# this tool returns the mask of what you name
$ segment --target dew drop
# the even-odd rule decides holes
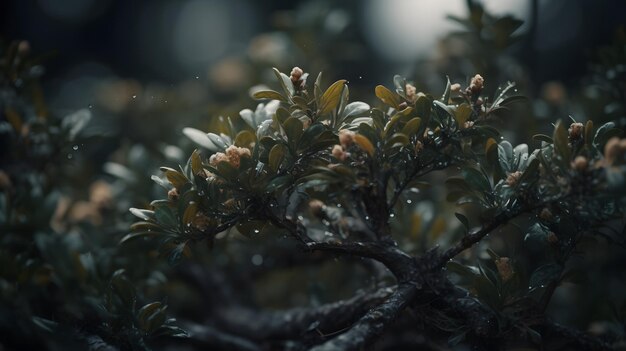
[[[73,157],[74,156],[70,153],[67,154],[67,159],[72,159]]]
[[[412,200],[411,199],[407,199],[406,202],[407,204],[411,204],[412,202]]]
[[[79,146],[77,145],[75,145],[71,148],[76,151],[77,150],[79,149]]]
[[[260,233],[260,230],[258,229],[254,229],[254,233],[256,234]]]

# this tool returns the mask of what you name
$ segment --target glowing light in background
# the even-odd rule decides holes
[[[462,0],[435,1],[419,0],[367,0],[364,5],[364,33],[367,39],[380,54],[387,59],[395,61],[412,61],[417,58],[431,56],[439,39],[449,31],[459,29],[458,25],[446,19],[447,14],[464,17],[467,11],[466,1]],[[529,14],[529,2],[512,0],[489,0],[482,2],[487,10],[496,15],[510,13],[521,19],[526,20]]]
[[[158,70],[166,69],[171,72],[172,78],[183,74],[205,78],[209,67],[219,60],[229,55],[245,50],[245,44],[255,31],[255,18],[249,2],[239,0],[224,1],[214,0],[190,0],[184,1],[154,0],[144,6],[138,22],[136,37],[138,53],[147,64]]]
[[[205,63],[214,60],[224,54],[228,48],[229,42],[232,38],[231,27],[228,22],[230,17],[224,15],[229,12],[225,2],[194,0],[186,3],[179,13],[174,29],[173,44],[177,58],[181,64],[188,65],[195,65],[199,63]]]

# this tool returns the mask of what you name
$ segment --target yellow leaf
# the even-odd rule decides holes
[[[320,99],[320,104],[318,114],[323,115],[329,113],[335,109],[339,104],[341,96],[346,80],[339,80],[332,84],[325,92]]]
[[[414,238],[418,238],[421,232],[422,223],[422,219],[419,213],[413,213],[411,219],[411,236]]]
[[[488,154],[491,147],[495,145],[497,146],[495,139],[491,138],[489,138],[486,143],[485,148],[485,153]]]
[[[367,152],[370,156],[374,156],[374,147],[370,140],[368,139],[364,136],[360,134],[356,134],[354,138],[355,143],[362,149]]]
[[[183,216],[183,223],[186,224],[191,223],[196,215],[198,209],[198,205],[194,202],[195,203],[190,203],[185,210]]]
[[[287,100],[284,96],[277,92],[272,90],[269,90],[265,91],[259,91],[253,94],[253,98],[258,99],[269,99],[283,101],[287,101]]]
[[[400,97],[396,94],[391,91],[387,88],[379,84],[375,89],[375,93],[378,98],[384,103],[398,110],[401,103]]]
[[[585,125],[584,130],[584,140],[585,144],[590,145],[592,145],[593,138],[593,134],[594,126],[592,121],[588,120]]]
[[[188,182],[187,178],[181,173],[171,168],[165,167],[161,167],[161,172],[162,170],[165,174],[168,180],[175,188],[180,189]]]
[[[437,239],[445,232],[446,228],[446,221],[443,217],[439,217],[433,222],[431,232],[431,238],[435,240]]]
[[[201,171],[203,171],[201,158],[200,155],[199,151],[197,149],[192,153],[191,158],[191,165],[192,171],[194,175],[198,175]]]
[[[470,106],[466,103],[463,103],[457,107],[454,116],[457,123],[459,127],[463,128],[464,123],[467,121],[470,116],[472,112],[472,110]]]

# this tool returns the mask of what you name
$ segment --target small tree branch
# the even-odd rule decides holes
[[[447,262],[465,250],[469,248],[483,239],[483,238],[501,225],[507,222],[511,217],[507,216],[503,216],[499,217],[496,217],[496,219],[479,230],[465,236],[458,242],[453,246],[446,250],[440,257],[438,264],[439,266],[443,266],[447,264]]]

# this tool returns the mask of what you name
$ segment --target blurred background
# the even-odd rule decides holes
[[[33,161],[32,169],[51,177],[39,198],[49,198],[50,218],[42,219],[40,227],[54,234],[75,233],[70,244],[64,235],[56,241],[67,251],[82,254],[100,252],[93,262],[104,281],[117,269],[123,266],[145,299],[170,297],[171,311],[200,323],[210,312],[194,310],[194,302],[202,303],[205,291],[189,292],[196,275],[230,275],[238,299],[252,305],[281,308],[322,303],[349,296],[362,285],[353,276],[370,279],[375,268],[358,266],[356,271],[349,260],[331,260],[313,255],[318,265],[294,268],[303,262],[284,254],[298,249],[280,240],[234,240],[227,245],[218,240],[216,249],[199,248],[183,269],[169,267],[144,246],[118,248],[117,244],[132,221],[128,207],[146,207],[151,199],[164,197],[163,190],[148,180],[161,166],[183,164],[195,146],[182,135],[182,128],[190,126],[205,131],[216,128],[220,118],[239,119],[239,110],[256,106],[249,92],[264,85],[276,87],[272,67],[288,73],[296,65],[311,73],[324,72],[324,85],[341,78],[349,79],[352,100],[375,101],[374,88],[378,83],[391,87],[393,74],[403,75],[421,91],[440,94],[447,78],[465,87],[477,72],[485,77],[487,96],[508,81],[515,81],[520,94],[532,98],[501,123],[505,135],[514,142],[530,142],[533,134],[550,132],[556,119],[593,120],[596,125],[613,120],[623,129],[626,125],[626,2],[621,0],[584,0],[572,1],[524,0],[443,1],[409,0],[284,0],[276,1],[228,0],[4,0],[0,2],[0,44],[5,48],[12,40],[20,40],[19,51],[30,58],[26,79],[37,79],[49,115],[60,118],[78,113],[91,116],[79,139],[55,147],[55,157],[45,162],[64,161],[47,168],[39,167],[40,158]],[[558,320],[586,329],[604,317],[592,303],[575,310],[566,307],[591,295],[599,299],[606,290],[618,296],[626,290],[622,254],[604,255],[601,250],[587,259],[600,271],[615,273],[612,280],[598,275],[596,283],[563,295],[554,305]],[[437,236],[446,230],[446,220],[439,214],[437,201],[426,199],[413,209],[421,215],[421,240],[404,243],[419,251],[437,242]],[[72,274],[61,281],[57,299],[68,305],[64,313],[71,314],[83,307],[71,307],[90,287],[71,286]],[[1,141],[0,170],[28,169],[11,156],[8,138]],[[46,299],[33,292],[31,312],[46,316],[58,313],[36,306]],[[42,241],[41,256],[54,266],[58,257],[45,252],[50,242]],[[86,266],[86,261],[69,261],[60,268],[71,273],[74,265]],[[33,110],[23,109],[22,120],[35,119]],[[265,287],[250,293],[242,292],[253,283]],[[11,325],[11,318],[0,319],[0,328]],[[36,210],[41,203],[35,199],[32,205]]]

